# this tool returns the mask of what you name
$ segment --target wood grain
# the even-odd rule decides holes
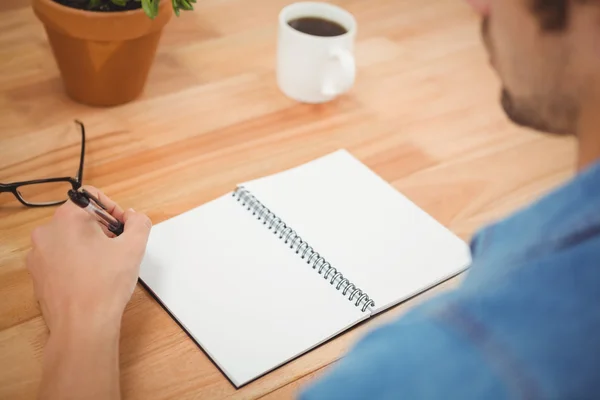
[[[274,76],[277,13],[291,0],[201,0],[194,11],[174,20],[167,26],[145,94],[133,103],[109,109],[93,109],[72,102],[63,93],[60,79],[42,28],[25,0],[2,0],[0,8],[0,183],[76,172],[78,137],[64,130],[75,117],[86,123],[88,135],[84,182],[99,187],[122,205],[147,213],[155,224],[199,205],[232,189],[236,183],[279,171],[344,147],[466,241],[481,227],[526,204],[572,176],[575,152],[572,139],[548,137],[516,128],[504,118],[497,101],[499,87],[479,40],[479,20],[464,3],[453,0],[335,0],[355,15],[359,26],[357,44],[358,79],[351,93],[328,104],[316,106],[298,104],[279,93]],[[393,309],[237,391],[206,356],[146,292],[138,287],[125,313],[121,345],[122,389],[127,399],[210,399],[291,398],[309,380],[316,378],[368,330],[403,313],[414,304],[458,283],[458,278]],[[30,229],[50,218],[54,209],[26,209],[5,195],[0,206],[0,399],[34,399],[41,372],[40,358],[47,335],[23,261],[30,244]]]

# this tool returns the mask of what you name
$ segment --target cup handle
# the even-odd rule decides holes
[[[321,91],[323,95],[330,97],[334,97],[343,93],[350,89],[355,81],[356,71],[356,66],[354,57],[350,51],[340,48],[336,48],[331,51],[329,59],[338,65],[332,70],[338,72],[326,74]]]

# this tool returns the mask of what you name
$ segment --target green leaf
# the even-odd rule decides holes
[[[112,3],[118,6],[125,7],[127,3],[127,0],[111,0]]]
[[[160,0],[153,0],[154,14],[155,16],[158,15],[159,8],[159,4]]]
[[[97,8],[101,4],[101,0],[90,0],[88,4],[88,9],[92,10],[93,9]]]
[[[183,9],[186,10],[193,10],[193,6],[185,0],[180,0],[180,3]]]
[[[179,8],[177,1],[178,0],[172,0],[172,3],[173,9],[177,17],[179,17],[180,13]]]
[[[154,12],[154,8],[152,4],[151,5],[151,0],[142,0],[142,8],[146,15],[152,19],[154,19],[156,15]]]

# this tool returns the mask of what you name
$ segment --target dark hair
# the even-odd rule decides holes
[[[540,22],[541,28],[548,31],[557,31],[566,29],[568,18],[568,0],[531,0],[532,11],[536,14]]]

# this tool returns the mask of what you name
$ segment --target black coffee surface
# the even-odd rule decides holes
[[[303,17],[291,20],[288,23],[291,27],[303,33],[315,36],[328,37],[340,36],[348,32],[342,25],[341,25],[336,22],[318,17]]]

